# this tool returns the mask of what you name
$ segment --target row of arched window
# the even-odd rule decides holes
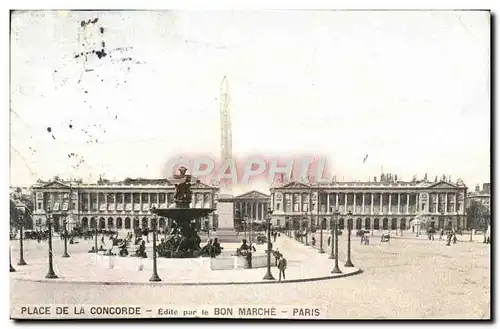
[[[97,223],[99,223],[98,228],[103,229],[124,229],[147,228],[154,228],[155,226],[154,220],[147,217],[143,217],[141,221],[139,218],[130,219],[132,218],[128,217],[123,219],[120,217],[116,218],[110,217],[106,220],[104,217],[100,217],[98,221],[96,217],[91,217],[90,220],[86,217],[81,218],[81,227],[85,229],[85,228],[89,228],[93,229],[97,228]],[[166,219],[160,216],[159,221],[159,227],[162,228],[166,226]]]

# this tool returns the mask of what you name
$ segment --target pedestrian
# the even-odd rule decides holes
[[[284,258],[282,254],[278,263],[279,275],[279,281],[281,281],[282,274],[284,280],[286,279],[285,275],[285,271],[287,266],[287,262],[285,258]]]
[[[328,239],[328,246],[330,246],[331,240],[331,236],[329,236]]]
[[[278,262],[281,257],[282,257],[282,254],[280,253],[278,249],[275,249],[277,250],[273,252],[275,259],[275,266],[278,266]]]
[[[251,250],[248,250],[246,254],[246,258],[249,270],[250,269],[252,269],[252,254]]]
[[[456,244],[457,242],[457,238],[455,233],[453,236],[453,244]]]
[[[277,234],[277,232],[274,232],[273,236],[274,240],[274,242],[276,242]]]
[[[314,235],[312,238],[312,246],[314,247],[316,243],[316,240]]]

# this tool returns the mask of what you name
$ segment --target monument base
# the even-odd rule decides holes
[[[210,232],[210,238],[213,239],[217,238],[220,243],[240,243],[243,238],[242,237],[238,237],[234,228],[220,228],[215,231]]]
[[[235,243],[240,242],[241,239],[238,238],[236,232],[234,228],[234,218],[233,199],[232,195],[228,194],[221,194],[219,197],[218,208],[217,206],[218,218],[218,223],[217,227],[215,231],[211,232],[211,238],[217,238],[219,242],[224,243]]]

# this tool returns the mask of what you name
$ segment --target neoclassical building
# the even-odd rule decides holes
[[[238,227],[246,217],[254,222],[261,222],[265,221],[268,214],[268,210],[271,204],[269,195],[262,193],[258,191],[251,191],[235,197],[234,197],[233,201],[234,217],[235,226]]]
[[[426,226],[437,228],[447,228],[466,227],[465,199],[467,188],[460,179],[456,184],[446,180],[432,182],[424,181],[405,182],[385,179],[382,175],[381,181],[367,182],[333,182],[326,184],[309,184],[296,181],[271,188],[271,204],[273,211],[273,225],[284,227],[288,225],[295,228],[307,227],[319,227],[321,220],[326,217],[326,226],[330,229],[330,220],[335,210],[340,213],[339,220],[340,229],[347,228],[347,220],[352,220],[352,229],[380,230],[399,229],[404,230],[415,229],[414,224],[418,222],[424,230]],[[352,212],[352,217],[348,218],[348,212]]]
[[[63,219],[67,218],[68,228],[79,227],[83,229],[102,228],[117,230],[132,230],[138,227],[154,227],[150,211],[151,207],[165,208],[174,206],[174,198],[175,186],[167,179],[127,179],[123,181],[113,182],[106,180],[102,180],[95,184],[84,184],[80,182],[55,180],[50,182],[40,182],[32,187],[35,201],[33,216],[33,225],[34,229],[45,227],[47,206],[51,207],[53,214],[54,229],[58,230],[62,227]],[[192,185],[193,201],[190,207],[217,208],[218,187],[213,187],[198,181]],[[168,219],[160,217],[157,224],[161,229],[169,224]],[[207,220],[213,221],[217,215],[212,214]]]

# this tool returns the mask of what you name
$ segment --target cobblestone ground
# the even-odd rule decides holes
[[[364,273],[346,278],[312,282],[269,285],[207,286],[109,286],[23,282],[11,280],[11,305],[34,304],[108,304],[121,305],[125,304],[154,305],[193,305],[208,306],[216,304],[223,305],[295,305],[324,307],[328,318],[351,319],[490,319],[490,245],[480,243],[481,238],[474,237],[475,242],[469,242],[465,234],[456,245],[445,246],[445,241],[418,239],[409,233],[402,237],[393,237],[389,243],[381,243],[379,236],[371,237],[370,245],[360,245],[359,238],[352,236],[352,260],[355,266],[363,269]],[[323,262],[315,256],[320,237],[316,233],[317,247],[305,246],[294,241],[283,252],[288,259],[287,253],[301,253]],[[29,263],[31,258],[46,256],[47,245],[34,242],[27,246],[25,259]],[[72,255],[89,250],[90,242],[84,241],[78,245],[70,246]],[[341,264],[345,261],[346,249],[346,238],[345,234],[339,240]],[[18,242],[13,240],[12,247],[13,263],[16,268],[18,254]],[[61,241],[55,241],[54,256],[59,258],[62,253]],[[325,260],[325,264],[333,268],[333,261]],[[328,258],[328,253],[318,256]]]

